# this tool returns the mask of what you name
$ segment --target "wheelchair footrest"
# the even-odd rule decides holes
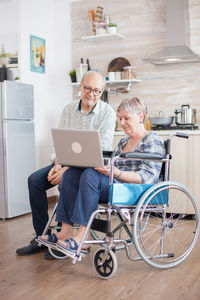
[[[109,221],[105,220],[98,219],[94,219],[91,226],[91,229],[101,232],[106,233],[108,233],[108,229]]]

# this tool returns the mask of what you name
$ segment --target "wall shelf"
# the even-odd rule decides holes
[[[102,41],[106,41],[115,39],[118,40],[124,39],[125,37],[121,34],[117,32],[112,34],[96,35],[81,37],[82,42],[83,41],[92,42],[97,41],[101,42]]]
[[[123,83],[136,83],[142,81],[139,79],[133,79],[131,80],[126,79],[122,80],[117,80],[109,81],[109,80],[104,82],[106,82],[106,86],[108,84],[113,85]],[[81,84],[78,82],[68,82],[67,85],[74,86],[78,86]]]
[[[138,79],[134,79],[130,80],[128,79],[125,79],[121,80],[116,80],[110,81],[106,81],[106,84],[117,84],[120,83],[118,84],[123,83],[130,83],[139,82],[142,80]]]
[[[132,83],[136,83],[142,81],[138,79],[127,80],[129,79],[125,79],[123,80],[118,80],[110,81],[106,81],[106,86],[107,84],[106,90],[109,92],[116,93],[114,94],[119,93],[126,93],[130,91],[131,89],[131,87]],[[124,87],[116,88],[118,87],[113,88],[114,85],[123,84],[121,83],[125,84],[124,83],[126,84],[127,82],[127,88],[122,88]]]
[[[123,79],[125,80],[120,80],[106,81],[106,90],[109,92],[118,93],[122,93],[129,92],[131,88],[132,83],[136,83],[142,81],[138,79],[127,80],[129,79]],[[114,85],[123,84],[121,83],[125,84],[124,83],[126,84],[127,82],[127,86],[126,90],[125,88],[113,88]],[[72,82],[74,83],[67,83],[67,85],[72,86],[78,87],[81,84],[77,82]],[[112,89],[111,87],[112,85]]]

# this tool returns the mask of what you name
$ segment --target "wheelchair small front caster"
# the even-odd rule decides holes
[[[95,270],[100,277],[104,279],[106,279],[110,278],[115,275],[118,266],[117,259],[115,253],[111,250],[108,251],[108,252],[104,249],[100,249],[95,253],[94,258],[94,266]]]

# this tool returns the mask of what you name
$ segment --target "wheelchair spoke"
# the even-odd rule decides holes
[[[189,254],[192,250],[197,240],[199,229],[199,209],[193,197],[185,187],[178,183],[171,184],[161,183],[156,186],[155,191],[150,190],[140,201],[140,205],[136,210],[136,214],[134,217],[134,224],[135,244],[138,251],[141,256],[146,262],[155,267],[162,268],[167,268],[172,267],[182,262]],[[159,204],[158,208],[148,206],[148,202],[153,201],[155,197],[159,200],[159,195],[165,192],[168,196],[168,202],[165,201],[164,205]],[[142,230],[146,210],[149,214],[149,220],[144,229]],[[189,208],[190,214],[187,213]],[[191,217],[195,215],[195,219]],[[150,199],[147,202],[146,198]]]

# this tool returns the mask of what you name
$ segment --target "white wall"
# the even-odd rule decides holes
[[[6,1],[1,2],[0,0],[0,35],[4,34],[17,33],[19,32],[19,20],[18,7],[18,3],[13,1],[9,1],[5,2]]]
[[[1,46],[3,43],[6,52],[13,53],[14,53],[18,50],[19,30],[19,22],[18,3],[16,2],[12,2],[7,1],[7,2],[0,0],[0,52],[1,50]]]
[[[58,125],[60,114],[65,104],[72,100],[72,91],[71,87],[66,85],[68,73],[71,67],[71,5],[70,0],[18,0],[16,1],[0,2],[0,40],[6,36],[11,38],[18,35],[18,44],[16,47],[19,51],[19,64],[21,71],[21,81],[27,83],[34,84],[35,118],[36,164],[36,169],[49,164],[49,157],[51,150],[51,146],[52,142],[50,128]],[[45,74],[36,73],[30,71],[30,35],[34,35],[46,39],[46,70]]]
[[[21,80],[24,82],[34,84],[35,114],[35,127],[36,149],[36,168],[49,164],[49,156],[51,149],[51,135],[50,128],[58,125],[60,114],[62,109],[67,102],[71,101],[71,88],[66,85],[67,77],[67,73],[70,68],[71,60],[71,38],[70,5],[69,1],[63,0],[19,0],[20,28],[20,47],[19,52],[21,72]],[[30,71],[30,35],[36,35],[46,40],[46,69],[45,74],[36,73]]]
[[[18,35],[19,64],[21,71],[21,81],[27,83],[34,85],[35,131],[36,165],[36,169],[47,165],[50,163],[49,159],[52,141],[50,128],[58,126],[60,114],[65,104],[72,100],[72,88],[65,83],[69,81],[68,72],[71,68],[71,0],[18,0],[14,1],[10,0],[6,3],[0,1],[0,42],[2,37],[12,37]],[[46,39],[46,70],[45,74],[30,72],[30,35],[34,35]],[[48,194],[51,195],[56,190],[53,190]]]

